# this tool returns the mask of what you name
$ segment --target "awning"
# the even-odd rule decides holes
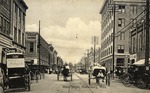
[[[136,62],[132,64],[134,65],[141,66],[143,66],[145,65],[145,59],[142,59]],[[150,60],[150,58],[148,59]],[[150,65],[150,61],[149,62]]]

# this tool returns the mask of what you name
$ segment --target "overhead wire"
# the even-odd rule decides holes
[[[130,29],[132,28],[128,25],[132,24],[136,19],[136,23],[138,23],[139,20],[143,18],[145,18],[143,17],[147,15],[146,14],[143,16],[137,21],[137,20],[146,10],[146,9],[143,11],[131,21],[123,28],[119,31],[116,33],[115,32],[115,37],[119,37],[117,36],[121,35],[119,33],[124,33]],[[129,28],[124,31],[125,27],[126,29],[127,27]],[[120,35],[116,35],[118,34],[119,34]]]

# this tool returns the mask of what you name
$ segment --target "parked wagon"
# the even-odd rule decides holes
[[[67,81],[67,77],[68,79],[70,76],[70,81],[72,81],[72,73],[70,67],[67,65],[63,66],[62,68],[58,68],[57,79],[58,80],[60,80],[60,76],[61,77],[65,80],[63,81]]]
[[[21,53],[7,53],[6,58],[6,66],[5,70],[6,72],[2,75],[4,75],[3,78],[3,86],[2,84],[4,91],[10,90],[21,89],[25,89],[29,91],[30,91],[31,86],[30,85],[30,72],[29,68],[26,64],[24,59],[24,55]]]
[[[130,82],[140,88],[150,88],[150,71],[149,70],[147,71],[145,70],[145,66],[144,65],[140,65],[134,64],[132,65],[131,65],[129,69],[128,68],[129,73],[131,76],[132,77],[128,79],[133,82]]]
[[[120,79],[122,83],[126,86],[134,85],[140,88],[150,88],[150,70],[146,70],[144,62],[146,61],[143,59],[142,60],[138,60],[140,61],[134,63],[128,67],[128,73],[124,73],[119,76]]]

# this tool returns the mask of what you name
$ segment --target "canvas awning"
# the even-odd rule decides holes
[[[136,62],[132,64],[134,65],[141,66],[143,66],[145,65],[145,59],[142,59]],[[150,60],[150,58],[148,59]],[[150,61],[149,62],[150,65]]]

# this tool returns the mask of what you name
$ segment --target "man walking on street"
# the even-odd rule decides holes
[[[110,71],[108,71],[106,75],[106,85],[110,86]]]

